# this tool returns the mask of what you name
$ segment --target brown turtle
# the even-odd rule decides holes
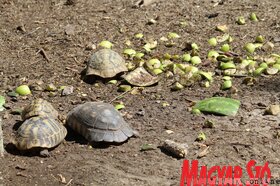
[[[67,131],[65,127],[57,121],[58,113],[50,103],[42,99],[37,99],[33,101],[32,100],[31,104],[25,107],[22,113],[22,117],[24,121],[18,129],[17,128],[16,134],[12,140],[12,142],[16,147],[16,148],[20,150],[39,149],[42,156],[48,156],[48,150],[46,149],[52,148],[56,146],[62,142],[66,135]]]
[[[122,72],[124,72],[128,70],[126,66],[125,61],[118,53],[110,49],[102,49],[93,54],[87,64],[86,72],[86,76],[90,75],[94,75],[99,76],[103,78],[111,78]]]
[[[25,120],[31,117],[38,116],[46,116],[54,118],[56,118],[58,117],[58,113],[51,104],[52,103],[47,102],[47,101],[40,98],[31,102],[31,104],[27,105],[24,109],[21,115],[23,120]]]

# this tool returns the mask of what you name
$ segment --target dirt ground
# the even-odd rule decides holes
[[[113,49],[121,53],[125,47],[125,42],[129,39],[132,43],[131,48],[140,49],[141,43],[132,37],[137,33],[143,33],[144,37],[158,40],[169,32],[176,32],[181,36],[176,46],[168,48],[160,44],[147,59],[167,53],[183,55],[184,42],[196,42],[200,47],[200,55],[204,61],[209,47],[207,39],[222,34],[214,30],[217,24],[227,24],[234,39],[232,50],[243,55],[242,47],[245,42],[253,41],[256,36],[260,34],[275,44],[274,53],[280,53],[279,39],[280,35],[280,0],[223,0],[214,6],[217,1],[203,0],[166,0],[144,7],[134,7],[135,1],[127,0],[106,0],[76,1],[66,4],[64,0],[38,1],[33,0],[19,1],[0,0],[0,92],[6,97],[7,105],[11,108],[2,112],[4,140],[7,152],[1,162],[0,185],[92,185],[96,186],[127,185],[149,186],[160,185],[179,185],[183,159],[177,159],[163,152],[158,147],[167,139],[189,144],[188,160],[198,159],[198,155],[202,149],[194,142],[199,132],[203,131],[208,138],[203,143],[209,146],[207,155],[199,159],[199,165],[213,166],[218,165],[238,165],[245,169],[248,161],[252,159],[256,160],[258,165],[263,165],[267,160],[273,177],[280,179],[280,165],[279,116],[263,115],[266,106],[280,102],[280,80],[279,75],[260,77],[252,87],[242,84],[243,78],[233,78],[233,82],[238,91],[233,97],[240,100],[242,104],[237,115],[233,117],[223,117],[208,115],[195,116],[189,112],[190,102],[217,95],[229,96],[231,91],[220,91],[221,78],[217,75],[213,84],[208,88],[203,88],[198,83],[179,91],[171,91],[169,82],[163,80],[157,85],[145,88],[140,95],[126,94],[117,98],[113,103],[121,101],[127,106],[120,111],[130,125],[140,133],[140,138],[131,138],[125,143],[117,146],[113,145],[106,148],[92,148],[78,135],[70,131],[65,141],[49,153],[51,157],[45,158],[20,154],[9,147],[14,125],[21,120],[20,116],[10,112],[23,107],[35,98],[41,97],[51,102],[61,115],[65,115],[78,104],[88,101],[100,101],[109,102],[121,94],[116,85],[98,82],[98,86],[81,81],[80,73],[86,66],[85,62],[95,50],[87,50],[87,46],[109,39],[114,45]],[[56,86],[69,85],[75,86],[73,94],[61,98],[60,94],[50,97],[47,91],[33,91],[32,96],[12,98],[5,94],[22,84],[32,85],[37,80],[42,80],[44,84],[54,83]],[[235,23],[236,16],[247,16],[252,12],[256,12],[261,19],[257,24],[247,20],[247,24],[240,26]],[[157,148],[149,151],[140,151],[142,144],[152,144]],[[207,119],[216,122],[215,128],[202,128]],[[178,23],[186,20],[187,26],[183,27]],[[173,130],[174,134],[167,134],[166,129]],[[148,24],[151,19],[157,20],[155,24]],[[163,107],[162,102],[169,102],[169,106]],[[46,56],[40,51],[43,48]]]

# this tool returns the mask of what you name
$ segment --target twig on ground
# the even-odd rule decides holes
[[[3,157],[4,157],[4,150],[3,137],[2,124],[2,120],[0,117],[0,156]]]
[[[117,99],[121,97],[129,92],[130,92],[135,88],[134,86],[131,90],[124,92],[112,99],[110,102],[111,103]]]
[[[40,48],[36,54],[40,53],[41,54],[42,54],[45,59],[49,62],[50,60],[47,55],[44,49],[42,48]]]

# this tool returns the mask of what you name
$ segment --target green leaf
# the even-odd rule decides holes
[[[3,111],[4,109],[3,105],[5,104],[5,97],[4,96],[0,96],[0,111]]]
[[[122,52],[125,54],[129,56],[133,56],[132,57],[136,55],[136,51],[132,49],[126,49]]]
[[[100,46],[104,48],[108,48],[108,49],[112,48],[113,45],[110,41],[104,40],[100,42],[99,45]]]
[[[206,135],[202,132],[200,132],[196,140],[198,141],[202,141],[206,140]]]
[[[153,144],[143,144],[141,147],[141,151],[155,150],[155,148]]]
[[[228,115],[235,116],[239,108],[240,104],[240,101],[235,99],[220,97],[211,97],[213,98],[208,98],[200,101],[196,103],[193,109],[197,109],[201,111],[202,112],[210,113],[214,114],[227,116]]]
[[[177,33],[173,32],[169,32],[168,34],[168,38],[172,39],[176,38],[180,38],[180,37]]]
[[[120,110],[126,107],[122,104],[118,104],[116,105],[115,106],[116,111],[117,110]]]
[[[12,92],[8,92],[7,95],[10,97],[16,97],[20,95],[14,91],[10,91]]]

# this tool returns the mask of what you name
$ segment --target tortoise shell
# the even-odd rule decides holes
[[[25,120],[32,117],[37,116],[46,116],[54,118],[56,118],[58,117],[58,113],[50,103],[40,98],[31,102],[31,104],[25,107],[21,115],[23,120]]]
[[[102,142],[100,141],[109,142],[118,142],[118,143],[126,141],[130,137],[137,134],[137,132],[132,130],[132,129],[115,108],[111,104],[100,102],[87,102],[76,107],[71,111],[69,113],[66,120],[67,124],[75,131],[85,137],[88,141],[93,142]]]
[[[109,78],[113,77],[122,72],[124,72],[128,70],[126,66],[125,61],[118,53],[110,49],[102,49],[93,54],[87,64],[86,75],[94,75],[99,76],[103,78]]]
[[[50,117],[42,116],[35,116],[37,117],[32,117],[26,120],[22,124],[18,129],[15,137],[13,140],[14,145],[20,150],[26,150],[37,147],[44,148],[51,148],[56,146],[63,141],[67,133],[67,131],[65,127],[54,119]]]

